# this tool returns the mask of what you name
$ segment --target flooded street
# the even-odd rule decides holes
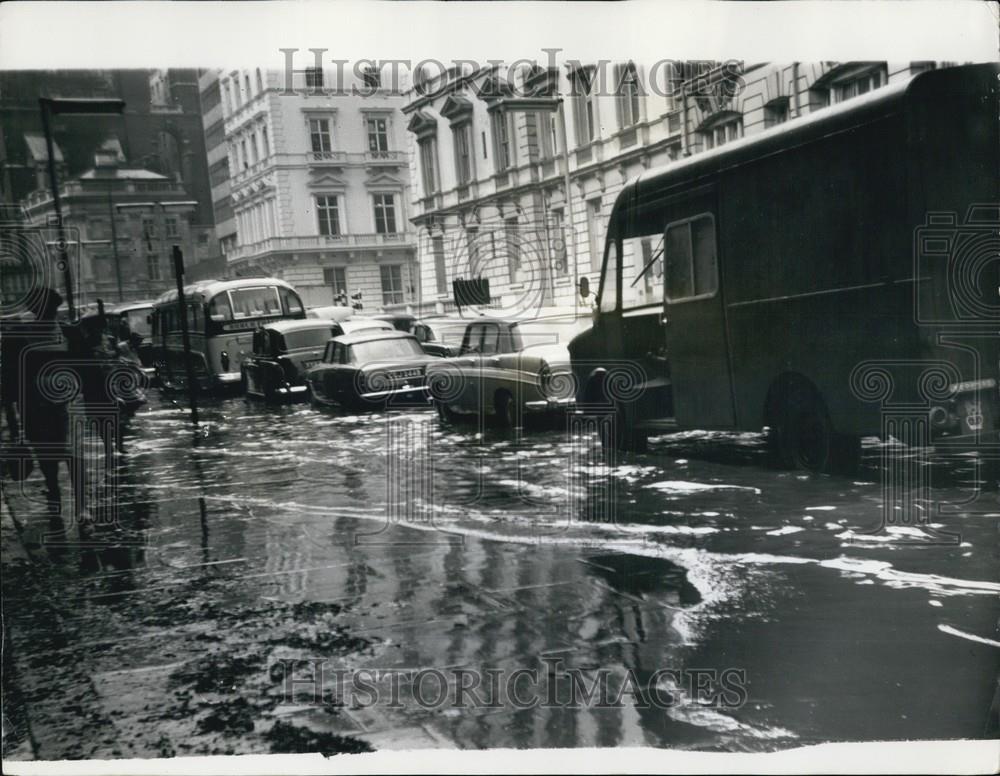
[[[924,524],[879,526],[882,519],[881,445],[867,444],[861,474],[849,479],[770,470],[759,435],[698,432],[653,439],[648,452],[603,465],[598,437],[551,427],[517,435],[442,424],[431,410],[361,415],[301,406],[266,407],[235,398],[206,400],[197,433],[180,404],[153,396],[125,431],[118,489],[120,532],[94,548],[54,545],[41,517],[38,475],[20,492],[5,482],[4,603],[20,705],[5,714],[5,725],[29,720],[36,755],[45,759],[433,747],[649,746],[758,752],[825,741],[984,737],[999,667],[996,490],[979,493],[969,458],[935,468]],[[564,701],[573,679],[606,677],[616,703]],[[491,699],[478,681],[490,670],[504,691]],[[368,672],[367,693],[350,684],[358,671]],[[640,702],[652,687],[667,703]],[[20,526],[17,536],[6,531],[12,513]]]

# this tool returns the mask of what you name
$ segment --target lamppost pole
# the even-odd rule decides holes
[[[118,299],[119,303],[124,301],[123,286],[118,248],[115,212],[112,193],[114,179],[109,179],[107,193],[111,232],[112,252],[114,264],[117,288]]]
[[[54,155],[54,145],[51,129],[51,119],[52,99],[40,98],[39,102],[44,136],[46,144],[48,177],[53,200],[53,209],[56,217],[57,235],[57,254],[58,258],[57,267],[61,266],[63,273],[65,289],[65,300],[67,304],[69,316],[71,320],[75,318],[75,309],[72,285],[72,275],[66,248],[66,244]]]
[[[124,111],[125,103],[122,99],[68,99],[39,97],[39,104],[44,137],[46,143],[48,176],[53,199],[53,208],[57,222],[57,267],[60,263],[63,272],[68,310],[71,319],[76,317],[72,285],[72,275],[67,252],[54,155],[54,143],[52,135],[51,117],[56,114],[94,115],[111,114],[120,114]]]

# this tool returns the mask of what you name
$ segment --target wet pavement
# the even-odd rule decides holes
[[[9,637],[5,721],[13,757],[74,758],[433,747],[647,746],[757,752],[826,741],[981,737],[987,735],[998,670],[997,492],[978,489],[969,457],[934,468],[929,500],[917,501],[921,524],[895,524],[880,532],[884,446],[868,443],[862,473],[849,479],[767,469],[762,439],[756,434],[688,433],[654,439],[648,452],[603,464],[597,436],[554,426],[520,435],[440,423],[427,409],[362,415],[301,406],[267,407],[235,398],[203,401],[201,426],[195,433],[181,405],[154,396],[125,430],[117,494],[120,526],[89,547],[55,542],[41,513],[40,479],[4,488],[4,617]],[[612,699],[567,697],[574,681],[591,689],[599,678]]]

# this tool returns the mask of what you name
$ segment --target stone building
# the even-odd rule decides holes
[[[418,294],[414,236],[410,221],[410,180],[405,125],[400,109],[404,98],[395,90],[382,86],[379,72],[368,72],[361,81],[330,70],[308,68],[294,72],[291,83],[285,83],[285,74],[257,69],[216,72],[228,159],[229,181],[236,240],[225,248],[229,275],[268,274],[293,283],[309,306],[332,304],[337,297],[360,295],[365,311],[415,301]]]
[[[404,110],[410,135],[414,200],[411,213],[417,232],[421,283],[417,310],[442,312],[453,310],[452,280],[488,278],[493,306],[508,308],[575,304],[581,277],[597,292],[607,221],[616,197],[626,181],[648,169],[728,143],[935,66],[931,63],[698,63],[665,61],[648,65],[629,62],[577,63],[509,72],[500,66],[465,71],[456,67],[421,81],[407,92]],[[530,103],[522,97],[562,99]],[[653,300],[656,288],[639,289]]]

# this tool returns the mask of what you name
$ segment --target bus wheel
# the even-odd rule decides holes
[[[771,431],[770,439],[777,462],[785,468],[798,469],[819,473],[853,473],[860,463],[860,436],[836,433],[831,423],[824,403],[819,395],[811,391],[798,390],[790,394],[775,427]]]

